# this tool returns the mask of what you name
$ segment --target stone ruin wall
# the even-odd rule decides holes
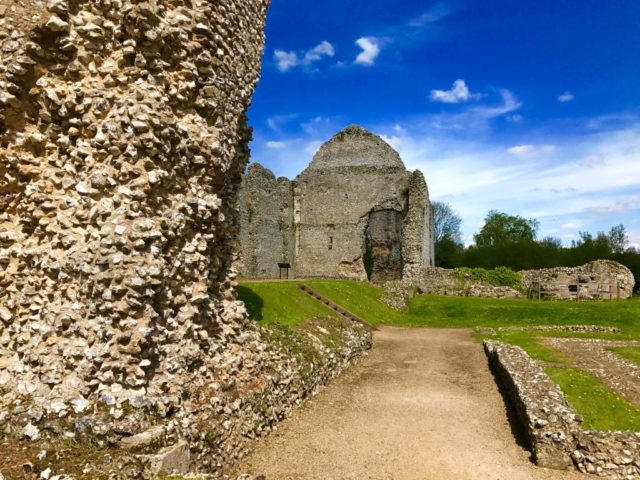
[[[249,153],[250,132],[244,117],[258,78],[264,40],[263,29],[269,0],[161,0],[150,2],[123,0],[61,0],[12,2],[0,0],[0,317],[0,428],[8,435],[27,441],[73,436],[79,445],[112,446],[114,478],[135,478],[146,467],[156,476],[168,457],[180,468],[220,473],[247,450],[250,439],[267,432],[309,394],[372,344],[369,331],[338,325],[335,332],[343,342],[340,352],[328,351],[317,338],[318,365],[304,365],[284,349],[265,343],[260,330],[247,320],[245,308],[236,299],[231,269],[238,241],[238,190]]]
[[[529,291],[530,296],[560,300],[611,300],[628,299],[632,298],[635,280],[631,271],[622,264],[608,260],[600,260],[578,267],[564,267],[547,269],[523,271],[523,287]]]
[[[479,284],[460,276],[456,270],[436,267],[423,267],[411,269],[405,276],[403,283],[407,285],[417,287],[421,292],[430,294],[498,298],[518,298],[527,295],[532,298],[560,300],[624,300],[632,297],[635,280],[631,271],[623,265],[609,260],[599,260],[580,267],[564,267],[548,269],[522,271],[522,283],[520,291],[507,287]],[[397,296],[395,292],[404,291],[401,285],[389,284],[385,288],[390,298]]]
[[[623,432],[586,430],[583,426],[583,419],[567,402],[562,391],[545,372],[540,364],[532,359],[522,348],[495,341],[485,341],[484,346],[491,365],[522,426],[533,453],[533,459],[538,466],[560,470],[575,469],[582,473],[613,480],[640,478],[640,432]]]
[[[403,246],[404,263],[403,268],[403,278],[411,277],[415,271],[429,266],[433,266],[435,261],[435,237],[433,213],[426,181],[422,172],[416,171],[410,176],[408,189],[409,197],[404,227]]]
[[[432,221],[427,185],[421,172],[407,172],[399,156],[381,139],[359,127],[351,126],[323,145],[308,168],[292,182],[282,179],[276,180],[272,173],[259,165],[252,165],[244,179],[241,197],[241,242],[242,248],[239,270],[242,276],[249,278],[279,278],[278,262],[291,263],[293,277],[347,278],[366,281],[365,256],[369,248],[373,270],[371,280],[379,283],[402,278],[405,272],[431,264],[434,259]],[[293,206],[290,195],[290,185],[293,190]],[[262,205],[256,210],[253,205]]]
[[[294,199],[292,182],[285,178],[276,178],[271,172],[258,164],[252,164],[243,179],[239,198],[240,222],[240,243],[243,247],[243,254],[236,268],[249,278],[280,278],[279,263],[292,263],[294,256],[294,244],[293,209]]]
[[[347,171],[341,169],[328,172],[306,172],[297,179],[296,190],[297,194],[296,229],[297,240],[296,255],[296,275],[303,277],[334,277],[367,280],[363,257],[370,213],[385,211],[403,215],[408,176],[405,172],[381,171],[372,167],[352,167]],[[383,243],[385,232],[379,231],[387,224],[374,224],[372,235]],[[402,238],[397,236],[392,238],[388,248],[397,252]],[[396,264],[392,267],[397,269],[402,267]]]

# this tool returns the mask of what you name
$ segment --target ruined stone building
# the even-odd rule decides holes
[[[608,260],[598,260],[579,267],[563,267],[523,271],[523,287],[534,298],[545,298],[557,300],[616,300],[632,298],[635,281],[633,274],[627,267],[617,262]]]
[[[358,126],[350,126],[322,146],[309,166],[293,181],[283,178],[276,179],[271,172],[258,164],[252,164],[243,180],[240,197],[240,225],[241,247],[239,270],[241,275],[248,278],[280,278],[279,264],[291,265],[291,275],[299,278],[310,277],[346,278],[378,282],[401,279],[408,271],[434,264],[434,245],[432,227],[432,213],[426,181],[421,171],[409,172],[397,152],[379,137]]]

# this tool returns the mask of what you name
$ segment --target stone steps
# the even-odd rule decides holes
[[[314,298],[324,304],[343,317],[350,321],[354,322],[359,323],[374,330],[378,330],[368,323],[352,313],[343,308],[317,292],[308,286],[304,284],[299,284],[297,287]]]

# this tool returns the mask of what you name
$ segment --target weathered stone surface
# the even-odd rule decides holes
[[[185,442],[190,449],[189,469],[219,473],[245,453],[252,438],[266,433],[316,389],[371,345],[370,332],[359,326],[336,326],[339,351],[319,346],[313,365],[280,346],[269,345],[260,329],[247,320],[245,306],[234,296],[235,275],[230,268],[238,245],[237,193],[249,153],[250,130],[244,117],[259,74],[267,0],[208,0],[198,1],[62,0],[13,2],[0,0],[0,283],[0,427],[8,435],[32,441],[62,435],[100,447],[119,444],[150,455],[165,445],[179,445],[179,470],[186,469]],[[116,470],[116,479],[140,475],[140,460],[133,460],[103,468]],[[113,456],[130,455],[121,448]]]
[[[293,214],[294,196],[293,183],[285,178],[276,179],[272,172],[258,164],[250,164],[248,172],[243,178],[239,201],[240,211],[240,239],[242,247],[242,272],[251,272],[251,277],[278,278],[280,274],[278,264],[291,262],[295,255],[295,246]]]
[[[640,479],[640,433],[626,432],[600,432],[582,429],[582,418],[566,401],[562,392],[546,374],[540,365],[533,360],[519,347],[492,341],[485,341],[485,349],[492,365],[514,405],[533,449],[534,459],[539,466],[558,469],[565,469],[573,467],[584,473],[594,474],[604,478],[615,479]]]
[[[547,269],[523,271],[523,287],[528,290],[532,296],[560,300],[611,300],[628,299],[632,297],[635,284],[635,280],[631,271],[622,264],[608,260],[598,260],[579,267],[572,268],[566,267]]]
[[[292,275],[299,277],[321,277],[348,278],[380,282],[401,279],[407,270],[433,264],[432,216],[426,182],[420,172],[408,173],[398,154],[380,138],[357,126],[350,126],[322,146],[307,169],[293,181],[275,178],[272,173],[258,165],[252,166],[244,179],[241,197],[241,255],[239,266],[241,275],[252,278],[273,278],[279,275],[278,263],[292,264]]]

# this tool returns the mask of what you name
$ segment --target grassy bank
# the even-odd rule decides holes
[[[615,334],[544,331],[498,331],[490,338],[521,346],[534,358],[563,368],[548,367],[548,372],[566,394],[569,402],[584,416],[587,426],[598,429],[640,430],[640,409],[606,388],[593,376],[583,371],[569,368],[570,360],[552,349],[539,343],[539,338],[544,336],[589,337],[619,339],[640,339],[640,298],[617,302],[573,302],[496,299],[421,295],[414,298],[404,312],[393,310],[381,301],[382,290],[374,285],[352,281],[326,280],[309,280],[304,283],[372,325],[435,328],[472,328],[527,327],[551,325],[594,325],[616,327],[621,331]],[[239,291],[240,299],[246,302],[251,318],[266,324],[281,324],[291,327],[308,318],[335,315],[331,310],[297,288],[298,282],[248,282],[241,284]],[[640,363],[640,348],[621,348],[614,351],[633,361]],[[479,340],[486,338],[486,334],[477,333],[475,337]]]

